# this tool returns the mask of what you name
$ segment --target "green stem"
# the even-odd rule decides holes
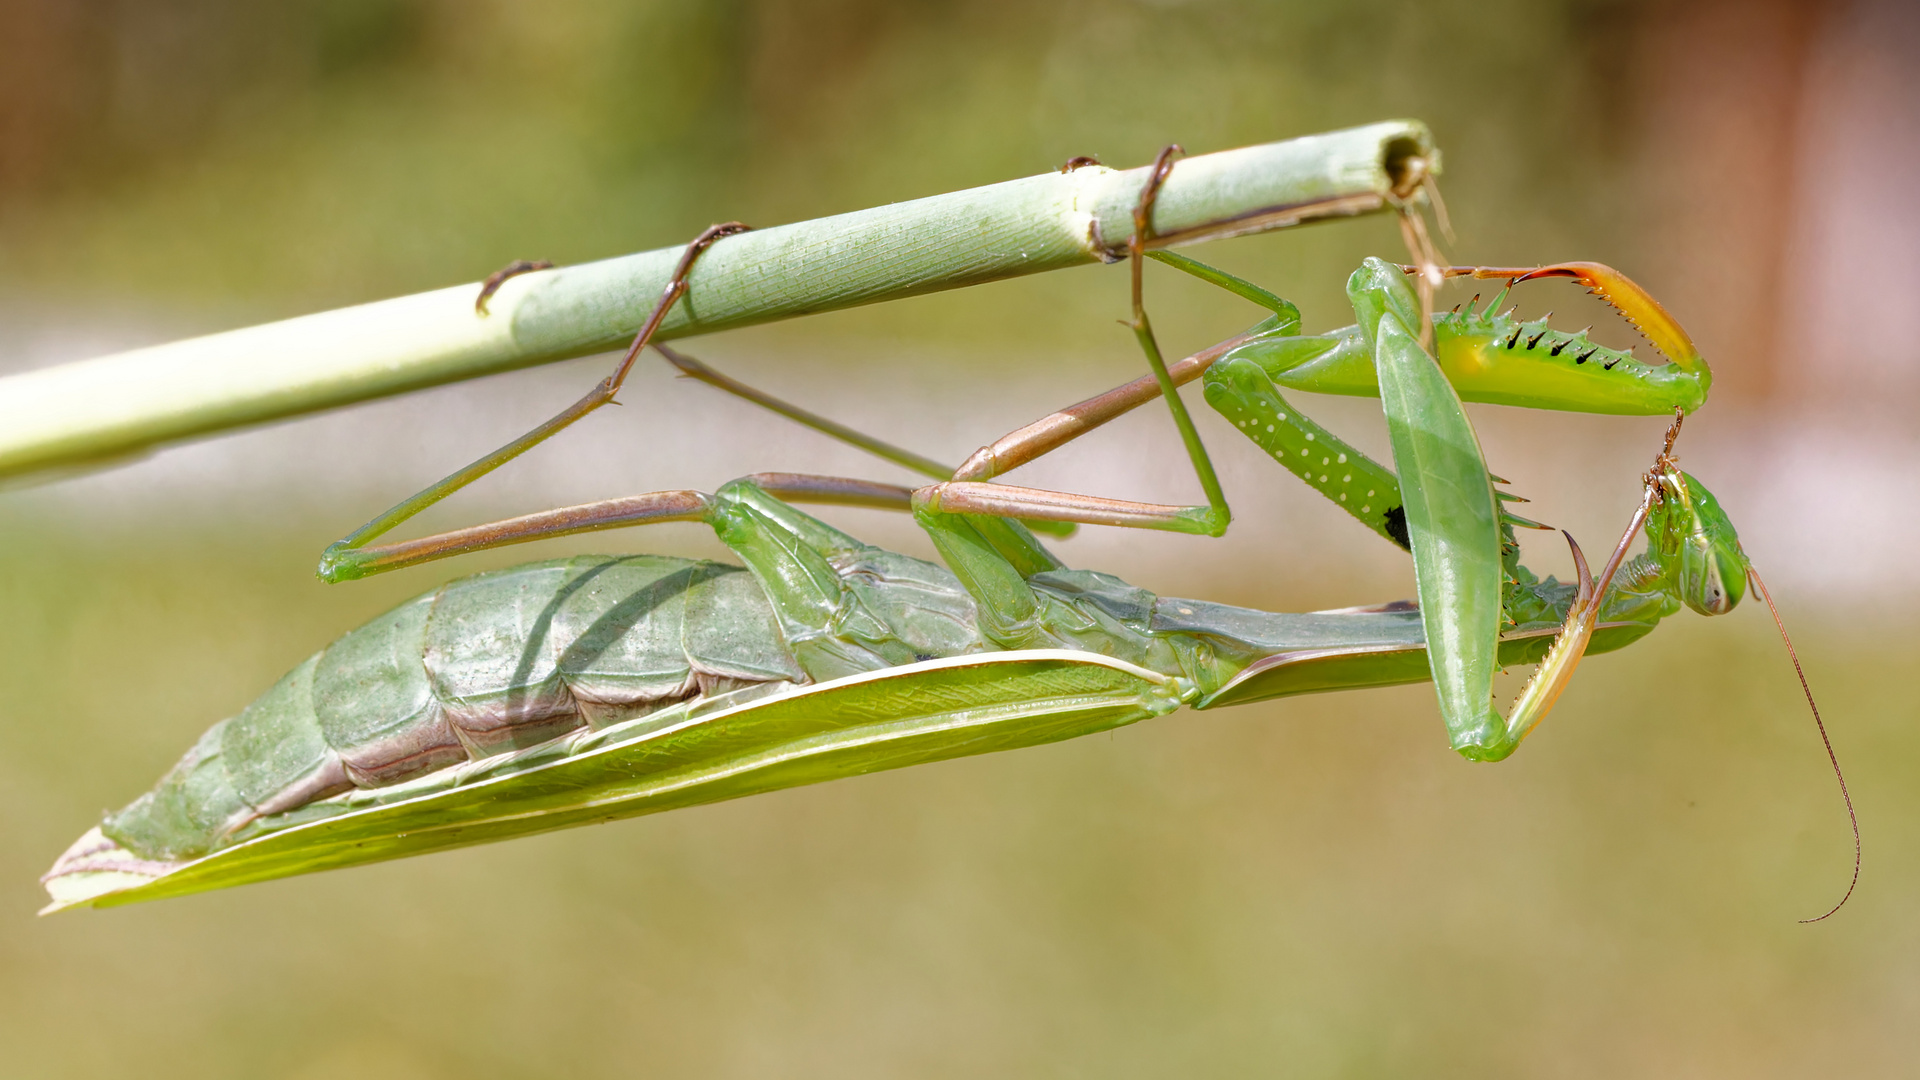
[[[186,438],[614,348],[632,339],[683,250],[677,247],[527,274],[506,281],[482,317],[473,308],[479,285],[462,285],[0,378],[0,477],[91,466]],[[1132,230],[1131,213],[1149,168],[1120,171],[1091,166],[731,236],[704,253],[689,279],[691,289],[656,335],[664,340],[1110,259],[1125,252]],[[1173,171],[1155,202],[1151,244],[1171,246],[1385,209],[1411,158],[1435,159],[1430,136],[1418,121],[1396,121],[1185,159]]]

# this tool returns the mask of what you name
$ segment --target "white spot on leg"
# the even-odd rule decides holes
[[[1348,461],[1348,456],[1344,453],[1338,455],[1338,459],[1339,463],[1344,464]]]
[[[1306,440],[1310,442],[1315,440],[1316,437],[1314,433],[1310,432],[1306,434]]]

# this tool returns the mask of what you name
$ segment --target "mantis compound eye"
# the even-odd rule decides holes
[[[1683,550],[1679,584],[1684,602],[1695,611],[1704,615],[1718,615],[1730,612],[1744,596],[1747,577],[1744,557],[1736,550],[1731,552],[1696,535]]]

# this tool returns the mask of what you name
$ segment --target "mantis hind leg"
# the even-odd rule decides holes
[[[706,523],[752,572],[797,663],[815,681],[977,650],[985,646],[973,628],[974,602],[951,578],[928,563],[871,546],[793,507],[793,501],[905,510],[912,492],[895,485],[803,474],[763,473],[733,481],[712,494],[691,490],[658,491],[557,509],[409,541],[361,549],[353,570],[362,576],[464,553],[584,532],[669,522]],[[1009,537],[1023,537],[1042,558],[1046,554],[1017,523],[998,523]]]
[[[659,329],[671,309],[689,291],[688,278],[699,255],[716,241],[747,230],[748,226],[735,222],[710,227],[688,244],[668,282],[630,346],[612,373],[576,402],[538,426],[388,509],[323,552],[317,574],[329,583],[363,576],[369,543],[429,507],[536,446],[614,399],[640,352]],[[475,305],[484,314],[484,304],[499,281],[490,278]],[[511,266],[500,272],[499,280],[532,267]]]
[[[913,451],[897,446],[799,406],[718,371],[701,361],[664,345],[654,344],[653,348],[684,375],[782,416],[814,431],[937,481],[947,480],[960,472],[962,467],[949,466]],[[1072,522],[1033,521],[1025,523],[1034,530],[1058,537],[1071,536],[1076,529]]]

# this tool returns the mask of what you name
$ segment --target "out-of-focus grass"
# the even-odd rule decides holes
[[[1805,625],[1806,653],[1860,801],[1868,871],[1856,900],[1827,924],[1800,927],[1844,886],[1849,852],[1839,801],[1777,642],[1757,610],[1713,622],[1683,615],[1629,652],[1593,659],[1551,722],[1508,764],[1472,767],[1447,752],[1426,687],[1313,698],[1167,719],[1070,744],[910,770],[513,843],[139,907],[33,921],[34,876],[101,812],[146,788],[205,725],[238,707],[314,647],[429,580],[381,580],[329,590],[304,575],[312,540],[172,534],[141,544],[15,525],[0,548],[0,816],[0,1075],[319,1076],[1215,1075],[1280,1068],[1293,1075],[1892,1075],[1912,1060],[1919,938],[1898,899],[1915,893],[1920,743],[1914,699],[1882,676],[1911,650],[1903,635]]]

